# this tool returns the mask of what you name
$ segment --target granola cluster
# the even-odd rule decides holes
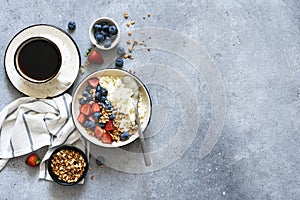
[[[55,175],[57,175],[59,180],[69,183],[77,182],[79,178],[83,175],[86,165],[86,163],[83,156],[78,152],[74,150],[64,149],[54,154],[52,160],[51,158],[51,163],[52,171],[53,171]]]

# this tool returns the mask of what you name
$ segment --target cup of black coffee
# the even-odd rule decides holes
[[[55,78],[58,74],[60,70],[62,62],[62,57],[58,47],[53,42],[46,38],[40,37],[34,37],[27,40],[20,45],[17,50],[15,54],[15,66],[18,73],[25,79],[31,82],[36,83],[44,83]]]

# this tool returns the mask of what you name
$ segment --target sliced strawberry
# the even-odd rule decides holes
[[[110,120],[109,119],[106,123],[105,128],[106,131],[113,131],[114,130],[114,126],[112,121]]]
[[[86,118],[86,116],[82,113],[80,113],[77,118],[77,121],[82,124],[85,122]]]
[[[88,84],[92,86],[94,88],[96,88],[99,83],[99,79],[97,78],[91,78],[88,80]]]
[[[93,103],[92,106],[91,110],[93,112],[91,113],[100,112],[100,105],[98,103]]]
[[[97,64],[101,64],[103,63],[103,59],[99,51],[95,50],[91,50],[89,53],[87,58],[89,62]]]
[[[102,142],[107,144],[111,144],[112,142],[112,138],[110,134],[108,133],[104,133],[101,139]]]
[[[94,134],[96,138],[100,140],[102,137],[106,132],[106,130],[101,128],[102,127],[96,126],[94,130]]]
[[[83,104],[80,108],[80,112],[85,115],[87,116],[90,115],[91,111],[91,107],[90,104]]]

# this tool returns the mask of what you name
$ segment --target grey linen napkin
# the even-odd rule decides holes
[[[56,148],[64,144],[71,144],[83,150],[88,156],[89,144],[79,139],[81,138],[80,134],[76,129],[71,117],[70,106],[73,97],[66,93],[52,99],[38,99],[31,97],[22,97],[12,102],[3,109],[0,114],[0,171],[4,168],[9,159],[19,156],[24,155],[37,150],[45,146],[48,146],[48,150],[44,156],[40,165],[40,169],[39,178],[41,179],[52,180],[48,173],[45,162]]]

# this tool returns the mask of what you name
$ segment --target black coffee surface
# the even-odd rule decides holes
[[[21,49],[19,54],[18,61],[19,66],[21,71],[26,75],[31,78],[40,81],[48,79],[54,76],[58,71],[61,65],[61,55],[57,47],[52,42],[42,39],[38,39],[29,42]]]

